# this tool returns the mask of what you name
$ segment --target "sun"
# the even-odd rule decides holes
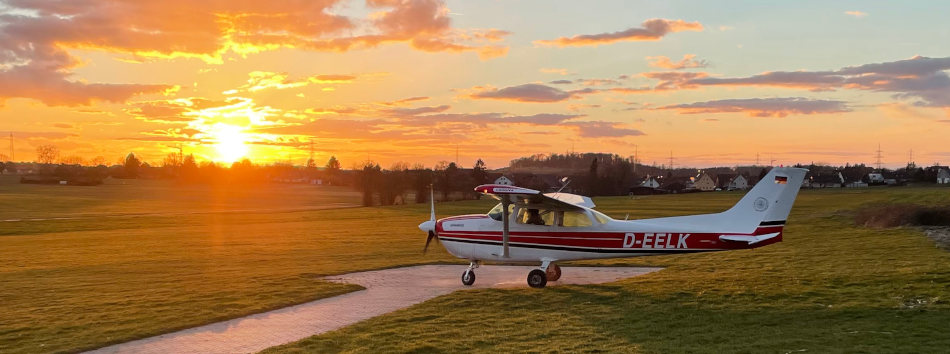
[[[230,163],[232,163],[248,155],[249,149],[247,143],[249,136],[245,133],[241,127],[224,124],[216,124],[209,134],[214,141],[214,147],[216,151],[216,161]]]

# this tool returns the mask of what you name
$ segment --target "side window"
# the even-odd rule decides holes
[[[568,227],[581,227],[592,226],[592,222],[590,218],[587,214],[582,211],[564,211],[563,214],[561,226]]]
[[[554,212],[550,210],[541,209],[525,207],[521,207],[519,210],[518,216],[515,220],[520,224],[537,225],[544,225],[549,226],[554,225]]]

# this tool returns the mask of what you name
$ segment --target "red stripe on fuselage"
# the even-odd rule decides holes
[[[509,233],[509,242],[539,245],[620,249],[737,249],[756,248],[781,241],[783,226],[760,227],[753,233],[747,235],[764,235],[778,232],[779,236],[751,245],[741,242],[720,241],[718,237],[724,233],[649,233],[601,232],[519,232],[514,231]],[[479,241],[488,241],[501,242],[503,236],[501,231],[445,231],[440,228],[437,233],[439,237],[447,237]],[[738,235],[733,233],[727,233],[731,235]]]

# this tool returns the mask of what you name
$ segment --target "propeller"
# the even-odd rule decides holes
[[[434,202],[434,190],[430,184],[430,203],[431,207],[430,212],[430,218],[429,220],[419,224],[419,229],[428,233],[428,234],[423,252],[424,255],[427,251],[428,247],[433,238],[438,242],[438,238],[435,231],[436,221]]]

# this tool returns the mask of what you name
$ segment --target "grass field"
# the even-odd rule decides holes
[[[542,289],[464,291],[445,296],[391,314],[369,320],[346,328],[269,350],[273,352],[330,352],[349,351],[372,352],[525,352],[603,351],[612,352],[872,352],[927,353],[946,352],[950,345],[950,254],[937,248],[916,229],[900,228],[877,230],[853,226],[851,210],[861,205],[895,201],[928,204],[950,204],[950,188],[883,189],[803,191],[790,217],[784,243],[754,250],[692,255],[654,257],[590,263],[668,266],[666,270],[602,286],[567,286]],[[596,199],[598,205],[614,217],[649,217],[709,211],[723,208],[738,200],[739,194],[718,193],[652,197],[635,200],[624,198]]]
[[[784,242],[757,250],[695,255],[640,258],[594,263],[667,266],[663,271],[609,285],[556,287],[539,290],[480,290],[455,293],[401,311],[272,350],[285,351],[423,351],[596,350],[656,352],[715,351],[875,351],[934,352],[950,346],[945,324],[950,323],[950,256],[912,228],[876,230],[852,226],[849,211],[861,205],[889,201],[930,204],[950,202],[950,188],[897,188],[858,190],[803,191],[790,219]],[[347,191],[304,186],[279,186],[249,190],[180,187],[156,181],[136,181],[96,187],[27,186],[0,181],[0,220],[70,217],[63,220],[0,222],[0,320],[0,353],[65,352],[93,348],[289,305],[354,290],[354,286],[319,281],[318,276],[410,264],[456,261],[444,252],[419,253],[425,238],[415,226],[428,217],[426,205],[373,208],[310,210],[335,203],[357,203],[359,196]],[[641,218],[718,211],[740,199],[741,193],[725,193],[598,199],[599,209],[615,217]],[[487,211],[491,201],[470,201],[438,205],[440,216]]]

